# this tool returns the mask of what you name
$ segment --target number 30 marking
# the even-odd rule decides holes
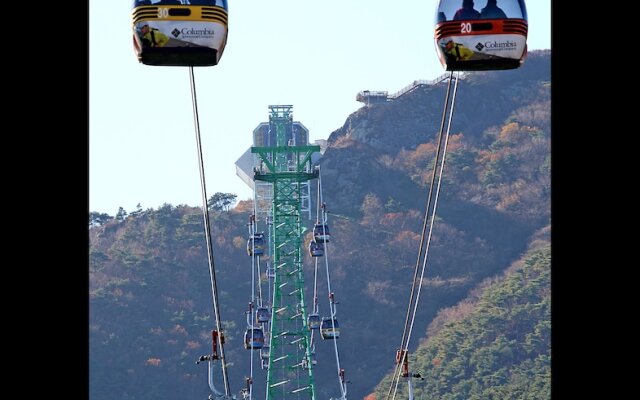
[[[168,12],[168,8],[158,8],[158,18],[167,18],[169,13]]]
[[[471,33],[472,29],[471,28],[471,24],[469,23],[461,23],[461,33]]]

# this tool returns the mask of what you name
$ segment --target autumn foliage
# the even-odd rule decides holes
[[[550,226],[551,127],[549,54],[533,54],[520,70],[473,73],[461,82],[425,276],[419,283],[422,294],[411,341],[411,369],[429,378],[416,382],[417,399],[440,398],[483,399],[548,398],[550,345],[548,233]],[[319,260],[320,314],[328,313],[324,261],[328,259],[332,291],[336,293],[341,327],[340,360],[351,381],[349,398],[381,399],[401,334],[422,236],[427,193],[434,167],[444,87],[421,87],[397,100],[360,108],[347,118],[347,122],[331,134],[328,147],[320,160],[324,200],[328,204],[331,235],[326,258]],[[96,211],[89,213],[89,384],[91,400],[206,398],[208,368],[194,365],[199,356],[211,353],[211,330],[215,328],[207,251],[201,206],[164,204],[156,209],[119,210],[116,218]],[[254,286],[249,282],[253,267],[246,253],[248,215],[254,210],[252,199],[240,200],[233,209],[221,196],[210,208],[211,233],[231,387],[242,388],[251,361],[241,342],[248,321],[245,312]],[[336,397],[334,348],[321,340],[316,347],[319,361],[314,373],[317,398]],[[303,240],[302,264],[307,312],[312,301],[315,265],[307,250],[315,217],[314,211]],[[257,372],[254,391],[264,394],[264,371]],[[524,250],[534,242],[540,248],[523,255]],[[312,209],[317,194],[312,184]],[[264,279],[265,263],[259,272]]]

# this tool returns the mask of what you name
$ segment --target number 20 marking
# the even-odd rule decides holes
[[[471,25],[470,23],[461,23],[461,33],[471,33],[472,30]]]
[[[169,13],[168,12],[168,8],[158,8],[158,18],[167,18]]]

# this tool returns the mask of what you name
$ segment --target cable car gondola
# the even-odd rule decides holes
[[[260,350],[260,356],[262,360],[268,360],[270,356],[270,346],[266,345],[264,345]]]
[[[245,333],[244,340],[244,349],[259,349],[263,348],[265,340],[264,335],[262,328],[252,327],[254,328],[249,327]]]
[[[217,65],[223,53],[226,44],[228,27],[228,9],[227,0],[134,0],[132,8],[132,21],[134,49],[140,62],[146,65],[165,66],[212,66]]]
[[[324,256],[324,247],[322,243],[318,243],[314,241],[311,241],[309,245],[309,254],[313,257],[320,257]]]
[[[526,42],[528,30],[527,14],[524,0],[440,0],[436,13],[435,30],[435,42],[440,62],[447,71],[468,71],[512,69],[517,68],[523,63],[527,50]]]
[[[258,323],[264,323],[269,321],[270,315],[269,308],[267,307],[261,306],[263,307],[258,307],[256,310],[256,319]]]
[[[322,321],[321,327],[320,328],[320,332],[323,340],[332,339],[338,339],[340,335],[339,325],[337,318],[325,317]]]
[[[265,245],[264,233],[256,233],[251,235],[247,242],[247,254],[250,256],[254,256],[252,255],[259,256],[264,254]]]
[[[319,314],[315,313],[313,313],[308,315],[308,326],[310,330],[315,330],[320,329],[321,321]]]
[[[330,235],[329,228],[328,224],[323,224],[318,222],[314,226],[313,233],[315,242],[320,243],[325,243],[330,241]]]

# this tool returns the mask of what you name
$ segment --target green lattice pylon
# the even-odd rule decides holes
[[[311,336],[307,324],[307,313],[304,294],[304,281],[302,265],[303,258],[302,245],[303,228],[301,222],[301,183],[316,178],[318,174],[311,164],[311,154],[320,151],[320,146],[316,145],[293,146],[287,139],[287,127],[292,125],[291,105],[271,105],[269,118],[270,128],[276,130],[276,146],[262,147],[252,147],[251,152],[259,155],[261,165],[255,168],[254,179],[273,183],[272,213],[273,219],[270,228],[270,243],[275,271],[273,294],[272,317],[270,328],[270,355],[267,374],[267,400],[316,399],[311,358],[310,340]]]

